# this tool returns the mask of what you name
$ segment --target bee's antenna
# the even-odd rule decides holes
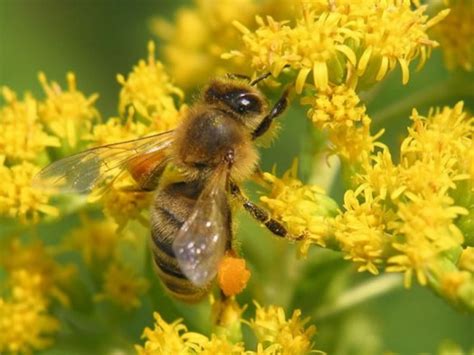
[[[250,83],[251,86],[254,86],[261,81],[266,79],[267,78],[271,75],[271,72],[268,72],[258,77],[252,81]]]
[[[267,72],[258,77],[252,81],[250,83],[251,86],[253,86],[260,82],[260,81],[264,80],[270,76],[271,74],[271,72]],[[290,67],[289,63],[288,65],[287,63],[282,69]]]

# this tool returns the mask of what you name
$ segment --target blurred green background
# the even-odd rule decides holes
[[[44,97],[36,76],[39,71],[44,71],[49,79],[64,85],[66,71],[76,72],[79,89],[88,95],[96,92],[101,95],[97,105],[104,118],[117,114],[117,98],[119,87],[115,78],[117,73],[127,74],[138,59],[146,57],[146,44],[149,39],[155,39],[159,49],[160,41],[151,34],[148,24],[151,16],[162,16],[171,19],[177,7],[190,2],[167,0],[107,0],[0,0],[0,85],[8,86],[20,94],[29,90],[38,98]],[[410,290],[396,289],[375,299],[371,299],[338,315],[312,318],[318,329],[315,347],[331,354],[375,354],[386,351],[404,354],[435,353],[443,340],[450,339],[467,349],[474,347],[474,316],[459,313],[433,294],[430,290],[415,286]],[[407,87],[402,85],[400,72],[396,71],[378,87],[375,96],[367,96],[369,114],[374,118],[374,132],[383,127],[387,130],[382,140],[389,144],[396,156],[398,144],[405,134],[412,102],[418,102],[419,111],[426,113],[427,106],[451,104],[463,98],[471,111],[474,106],[473,93],[468,91],[458,92],[447,85],[449,78],[460,74],[446,72],[438,49],[421,72],[413,74]],[[114,351],[114,347],[106,344],[120,345],[121,341],[138,343],[141,330],[146,325],[151,326],[153,309],[159,311],[167,321],[172,321],[175,315],[183,316],[191,329],[195,329],[194,321],[207,315],[190,307],[178,305],[162,296],[158,281],[150,274],[152,285],[151,295],[158,295],[156,301],[149,303],[133,314],[119,314],[116,318],[129,320],[121,327],[130,339],[103,339],[108,329],[94,333],[86,330],[87,325],[61,333],[56,347],[43,352],[47,354],[102,353]],[[339,253],[314,250],[305,263],[290,257],[288,262],[299,266],[304,279],[286,304],[290,308],[302,308],[304,316],[316,304],[324,305],[324,299],[331,296],[335,288],[371,281],[373,277],[366,274],[356,274],[351,264],[340,260]],[[300,136],[307,125],[302,108],[294,107],[284,120],[281,136],[272,147],[263,152],[262,165],[267,170],[276,163],[280,172],[289,167],[293,158],[306,154],[307,148]],[[242,220],[239,236],[243,241],[243,249],[250,248],[246,255],[252,263],[276,269],[275,258],[265,258],[266,247],[285,248],[285,243],[274,239],[247,217],[241,216]],[[332,194],[340,202],[344,193],[340,183],[333,186]],[[275,277],[260,281],[278,289],[280,281],[276,272]],[[66,219],[61,228],[66,229],[78,222],[74,219]],[[275,301],[284,299],[283,295],[276,295]],[[472,82],[472,75],[462,79]],[[64,315],[62,321],[68,321],[69,315]],[[103,326],[110,325],[110,317]]]

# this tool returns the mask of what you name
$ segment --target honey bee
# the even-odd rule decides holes
[[[36,185],[54,187],[63,192],[87,193],[94,189],[110,185],[121,173],[127,171],[135,180],[140,191],[154,191],[155,195],[150,214],[151,224],[151,247],[156,271],[168,292],[177,299],[187,302],[196,302],[203,298],[209,291],[217,272],[219,263],[226,253],[233,250],[232,219],[230,198],[238,202],[255,218],[277,236],[285,237],[288,233],[282,224],[270,217],[269,213],[246,198],[241,192],[239,185],[256,171],[259,157],[254,142],[270,128],[275,118],[286,109],[288,102],[288,89],[284,92],[270,110],[267,98],[255,85],[268,77],[268,72],[254,80],[238,75],[230,75],[212,80],[202,91],[198,99],[185,116],[175,130],[124,142],[96,147],[52,163],[41,171],[35,179]],[[181,180],[163,183],[160,178],[169,163],[181,172]]]

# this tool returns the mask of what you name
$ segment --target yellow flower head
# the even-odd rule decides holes
[[[468,71],[472,71],[474,67],[474,8],[471,0],[448,0],[444,1],[450,9],[449,15],[441,22],[432,28],[431,32],[435,38],[439,41],[444,57],[446,64],[449,69],[453,69],[459,67],[464,70]]]
[[[241,355],[245,353],[245,349],[242,343],[237,343],[235,344],[229,341],[225,338],[219,337],[213,334],[212,334],[210,339],[202,343],[202,350],[200,350],[199,354],[204,355]]]
[[[304,354],[309,353],[312,348],[312,338],[316,332],[316,327],[313,325],[306,327],[310,319],[301,319],[301,310],[295,310],[290,319],[286,319],[284,309],[276,306],[262,307],[256,303],[256,314],[255,319],[252,319],[249,324],[260,342],[266,346],[273,346],[277,345],[279,354]]]
[[[136,112],[147,120],[156,127],[156,131],[165,131],[174,128],[177,122],[178,116],[178,111],[176,107],[175,101],[184,99],[182,90],[173,85],[169,77],[164,68],[163,64],[155,59],[155,46],[153,42],[149,42],[148,47],[148,56],[147,60],[140,60],[126,79],[123,75],[117,75],[117,80],[123,86],[120,92],[119,107],[120,114],[124,115],[129,106],[132,106]]]
[[[195,7],[186,7],[178,10],[174,23],[172,24],[163,19],[155,19],[152,24],[152,30],[160,37],[164,39],[167,43],[163,49],[164,56],[173,77],[180,86],[188,89],[207,82],[210,77],[231,72],[245,73],[247,66],[243,60],[230,63],[221,59],[221,54],[231,49],[240,36],[231,26],[232,20],[237,20],[245,24],[250,24],[259,6],[255,0],[223,0],[219,1],[207,0],[195,0]],[[236,9],[245,9],[245,11],[236,11]]]
[[[429,38],[426,33],[427,29],[443,19],[449,11],[442,11],[430,20],[425,14],[426,6],[420,6],[413,9],[409,0],[388,0],[372,1],[328,1],[300,2],[301,11],[294,25],[288,25],[288,21],[277,22],[268,17],[266,24],[261,17],[257,17],[258,28],[253,32],[240,23],[235,23],[242,33],[244,49],[227,53],[225,57],[243,56],[250,59],[253,68],[260,71],[270,71],[276,77],[287,64],[297,72],[295,86],[298,93],[302,91],[308,75],[312,72],[313,82],[317,89],[325,90],[330,82],[337,85],[347,82],[351,87],[356,85],[358,80],[364,84],[371,84],[384,78],[388,72],[394,69],[399,62],[403,76],[403,83],[407,83],[409,76],[408,64],[416,58],[420,58],[419,66],[423,65],[431,50],[437,43]]]
[[[345,253],[345,259],[350,259],[360,265],[357,271],[363,271],[367,270],[373,274],[379,274],[379,265],[383,263],[384,251],[387,247],[390,241],[386,224],[393,218],[390,213],[385,209],[380,197],[375,197],[370,188],[366,185],[362,185],[355,191],[349,190],[344,197],[344,206],[345,212],[337,217],[334,221],[335,238],[341,246],[341,250]]]
[[[349,27],[341,25],[341,16],[336,13],[325,13],[318,16],[309,5],[303,7],[303,16],[299,18],[294,26],[289,26],[286,21],[276,22],[269,16],[266,24],[261,17],[257,17],[257,22],[259,26],[256,31],[252,32],[240,23],[234,23],[242,33],[245,48],[239,52],[233,52],[226,56],[248,56],[252,61],[252,67],[259,71],[270,70],[274,76],[278,76],[284,67],[289,64],[293,69],[298,71],[296,82],[296,92],[301,92],[308,76],[312,72],[314,85],[319,89],[326,89],[329,82],[336,83],[341,83],[346,73],[346,62],[355,65],[356,56],[353,50],[344,43],[349,40],[358,41],[358,34],[352,31]]]
[[[27,93],[22,101],[18,100],[16,94],[6,87],[2,87],[2,92],[6,105],[0,108],[0,123],[1,127],[0,136],[0,152],[5,155],[8,161],[12,161],[27,160],[32,161],[37,159],[39,154],[43,153],[46,147],[58,147],[60,143],[57,137],[51,136],[46,133],[42,124],[39,122],[37,108],[37,101]]]
[[[301,247],[301,253],[305,255],[307,247],[306,240],[321,245],[325,246],[325,239],[329,233],[329,216],[335,214],[337,206],[324,192],[322,189],[314,185],[304,185],[301,181],[296,178],[297,172],[297,164],[295,162],[290,170],[285,173],[281,179],[269,173],[264,173],[263,178],[271,186],[271,191],[266,195],[259,198],[266,206],[270,210],[272,217],[281,222],[285,225],[289,233],[289,238],[298,239],[303,239],[303,243]]]
[[[431,266],[436,263],[438,257],[444,252],[461,245],[463,241],[463,235],[453,222],[459,215],[465,213],[465,209],[454,206],[451,197],[434,195],[427,197],[419,197],[413,194],[405,194],[410,200],[399,203],[397,212],[399,219],[392,224],[396,231],[396,237],[391,246],[401,254],[389,258],[387,271],[405,272],[405,286],[409,286],[413,275],[421,285],[426,285]]]
[[[133,110],[130,110],[129,116],[125,122],[120,118],[116,117],[109,118],[105,123],[94,125],[90,134],[84,136],[83,138],[91,142],[91,146],[100,146],[115,143],[136,139],[150,133],[150,128],[141,122],[135,122],[132,120]]]
[[[182,320],[179,319],[170,324],[164,321],[159,314],[154,312],[155,325],[154,329],[146,328],[143,333],[142,338],[146,339],[144,346],[135,346],[137,354],[143,355],[166,354],[181,354],[198,353],[202,349],[201,344],[207,342],[207,338],[203,335],[197,333],[187,332],[186,326],[182,324]]]
[[[388,263],[386,271],[405,272],[405,285],[409,286],[414,275],[421,285],[425,285],[445,254],[461,247],[464,240],[462,225],[463,218],[469,218],[468,214],[472,207],[473,194],[472,163],[469,152],[472,148],[473,118],[463,111],[462,102],[453,107],[440,110],[431,110],[426,118],[414,111],[408,137],[402,142],[400,164],[394,164],[387,148],[383,146],[381,151],[362,164],[362,170],[354,180],[361,186],[354,192],[350,189],[345,196],[345,211],[336,218],[334,226],[336,238],[347,257],[359,263],[372,272],[377,272],[378,264]],[[466,228],[466,236],[470,233]]]
[[[474,247],[466,247],[465,250],[464,248],[460,257],[458,267],[462,270],[471,271],[469,272],[474,273]]]
[[[42,278],[40,274],[22,269],[18,269],[12,273],[9,281],[11,292],[10,297],[7,299],[0,297],[0,352],[17,353],[29,353],[35,350],[46,349],[52,342],[51,336],[59,330],[59,321],[48,314],[46,307],[47,303],[44,299],[42,293],[38,291],[42,286]]]
[[[49,205],[48,206],[49,194],[41,190],[31,187],[31,181],[33,177],[40,169],[36,166],[25,161],[20,164],[9,167],[5,166],[4,157],[0,156],[0,179],[2,183],[0,186],[0,216],[12,218],[17,218],[23,223],[35,223],[39,222],[40,214],[52,216],[58,216],[58,209]]]
[[[368,156],[374,149],[376,145],[375,141],[383,134],[383,130],[372,136],[370,133],[371,120],[365,112],[365,106],[360,103],[360,99],[354,90],[344,85],[339,85],[319,91],[316,96],[307,96],[302,99],[302,104],[312,105],[308,112],[308,116],[317,128],[326,131],[331,144],[330,149],[331,152],[337,154],[346,162],[360,162],[366,160]]]
[[[456,304],[459,299],[464,299],[466,303],[470,305],[471,310],[474,309],[474,276],[473,272],[461,271],[444,272],[440,277],[441,291],[442,295],[446,297],[452,301]]]
[[[136,345],[135,348],[138,354],[142,355],[163,354],[217,354],[221,355],[266,354],[305,354],[311,352],[312,348],[311,339],[316,331],[315,326],[305,327],[309,319],[301,319],[301,312],[296,310],[290,319],[286,319],[285,314],[282,308],[274,306],[264,308],[257,305],[256,317],[249,322],[245,321],[251,327],[258,339],[257,351],[246,350],[243,343],[230,341],[225,334],[213,334],[209,337],[193,332],[188,332],[186,326],[182,324],[183,320],[179,319],[170,324],[164,321],[158,313],[154,313],[155,323],[154,329],[145,328],[143,336],[146,340],[143,346]],[[234,320],[232,326],[240,322]]]
[[[351,6],[351,1],[342,1],[341,11],[347,11],[348,21],[353,20],[357,29],[363,35],[358,51],[362,54],[358,57],[357,72],[358,76],[362,76],[364,82],[380,81],[399,64],[402,71],[402,81],[405,85],[409,79],[409,63],[418,58],[420,68],[429,56],[432,48],[437,47],[437,43],[429,38],[427,30],[447,16],[449,10],[443,10],[431,19],[425,14],[427,6],[420,6],[413,8],[410,0],[375,0],[359,2],[356,6]]]
[[[133,269],[116,262],[113,262],[105,272],[104,275],[103,291],[95,297],[96,301],[108,300],[128,310],[141,306],[139,297],[147,291],[149,284],[145,278],[137,276]]]
[[[103,262],[109,260],[114,254],[119,235],[117,231],[118,225],[109,219],[103,220],[91,220],[85,216],[81,218],[82,220],[82,226],[76,229],[72,230],[66,242],[72,249],[80,251],[86,264],[91,265],[97,262]]]
[[[145,226],[149,225],[147,219],[141,214],[150,206],[153,196],[150,192],[132,191],[129,190],[136,188],[136,184],[128,174],[124,174],[103,192],[99,191],[100,201],[104,208],[104,212],[108,217],[113,219],[119,226],[118,230],[121,231],[125,227],[129,220],[137,220]],[[91,201],[94,201],[96,197],[95,195],[91,195]]]
[[[37,274],[40,280],[38,283],[42,295],[46,298],[55,298],[64,305],[69,305],[69,298],[64,291],[65,286],[71,281],[71,277],[75,272],[74,266],[70,265],[59,264],[52,256],[53,251],[45,247],[43,243],[39,241],[26,245],[22,244],[19,240],[14,238],[9,243],[2,247],[0,263],[8,272],[13,273],[17,270],[21,269],[28,273]]]
[[[66,142],[70,148],[75,148],[82,135],[89,132],[93,121],[99,119],[99,113],[93,105],[99,96],[96,94],[87,97],[77,89],[75,74],[71,73],[67,73],[68,90],[63,90],[56,81],[48,83],[47,79],[44,73],[39,73],[39,80],[46,95],[45,101],[39,103],[38,111],[41,121],[56,135]]]

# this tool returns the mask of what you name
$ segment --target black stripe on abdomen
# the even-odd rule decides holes
[[[156,266],[159,267],[162,272],[174,277],[187,280],[186,276],[177,268],[171,262],[167,262],[161,259],[159,255],[155,252],[153,255]]]

